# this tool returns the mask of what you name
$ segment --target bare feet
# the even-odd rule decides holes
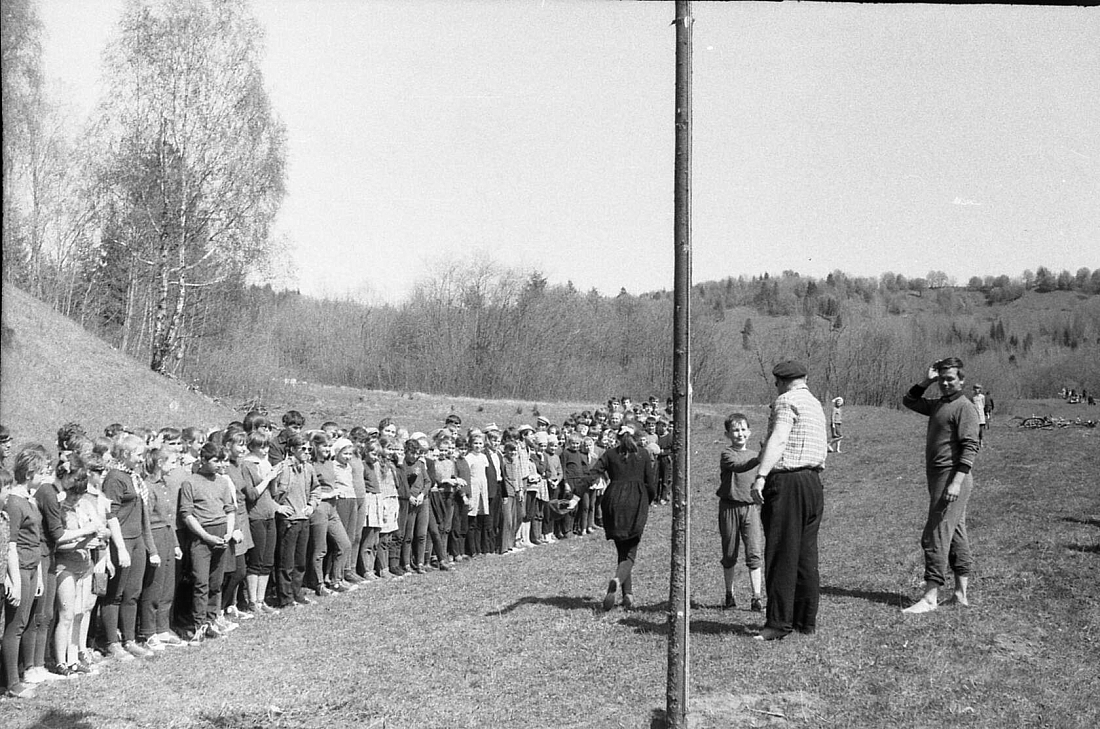
[[[908,608],[903,609],[902,613],[909,614],[921,614],[933,611],[937,609],[937,603],[934,601],[930,601],[926,598],[922,598]]]

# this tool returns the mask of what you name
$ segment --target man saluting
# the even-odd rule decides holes
[[[928,514],[921,541],[925,557],[924,596],[902,612],[915,615],[937,609],[939,588],[944,586],[948,568],[955,574],[954,601],[965,606],[969,605],[967,596],[968,580],[973,564],[965,523],[967,503],[972,489],[971,471],[979,446],[979,419],[974,405],[964,395],[965,377],[962,360],[952,357],[933,363],[923,380],[912,387],[903,398],[904,407],[928,417],[925,460],[929,497]],[[941,398],[933,400],[923,399],[924,392],[934,382],[938,382]]]

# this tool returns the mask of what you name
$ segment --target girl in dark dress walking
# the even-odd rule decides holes
[[[629,609],[634,606],[631,577],[636,558],[637,549],[647,521],[649,505],[656,497],[656,476],[655,463],[649,452],[639,447],[634,427],[624,424],[619,430],[619,441],[616,447],[607,449],[593,465],[587,477],[591,483],[602,477],[609,481],[601,505],[603,526],[607,539],[614,541],[617,553],[617,565],[615,575],[609,582],[608,589],[603,601],[603,608],[608,611],[614,607],[618,590],[622,590],[624,608]]]

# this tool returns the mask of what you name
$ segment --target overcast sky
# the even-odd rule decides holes
[[[268,36],[265,75],[274,106],[288,126],[288,192],[275,229],[293,245],[298,285],[305,293],[397,300],[432,266],[483,254],[507,266],[540,269],[551,281],[609,293],[673,287],[674,4],[543,0],[376,0],[264,0],[253,7]],[[695,2],[694,11],[693,257],[695,281],[791,269],[820,277],[835,269],[875,276],[889,270],[916,277],[940,269],[964,283],[969,276],[1100,265],[1100,13],[1089,8],[906,6]],[[40,0],[47,76],[79,116],[91,110],[97,91],[99,56],[121,11],[121,0]]]

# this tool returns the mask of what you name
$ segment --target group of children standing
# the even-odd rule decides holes
[[[628,398],[612,398],[606,407],[574,414],[559,426],[540,416],[534,426],[463,428],[460,416],[451,414],[437,431],[409,433],[389,417],[372,427],[342,428],[332,421],[309,431],[301,412],[285,412],[281,429],[259,411],[214,432],[195,427],[127,430],[116,423],[94,438],[73,422],[58,430],[56,459],[40,444],[25,445],[12,456],[12,435],[0,425],[0,523],[4,608],[0,654],[8,696],[29,697],[43,683],[97,672],[103,660],[132,661],[175,647],[223,637],[246,621],[357,589],[364,583],[448,570],[486,554],[511,554],[534,546],[593,533],[601,525],[600,502],[606,483],[589,477],[589,469],[615,441],[620,425],[632,421],[658,464],[658,503],[668,503],[671,480],[671,427],[653,398],[634,409]]]

